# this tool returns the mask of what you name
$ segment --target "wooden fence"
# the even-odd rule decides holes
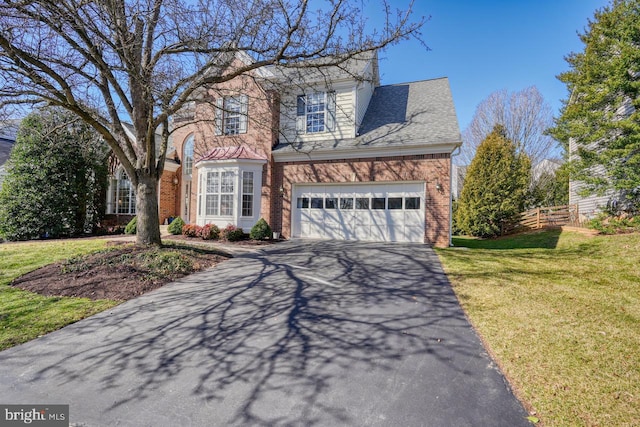
[[[577,205],[564,205],[562,206],[542,207],[529,210],[521,213],[520,220],[513,224],[504,224],[502,234],[510,234],[515,232],[567,225],[578,224],[578,209]]]

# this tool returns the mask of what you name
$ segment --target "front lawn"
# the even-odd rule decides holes
[[[133,298],[193,272],[208,268],[228,259],[228,255],[212,248],[199,248],[175,242],[169,242],[161,248],[153,247],[142,247],[124,244],[107,246],[106,240],[95,239],[20,243],[4,243],[0,245],[0,350],[22,343],[109,308],[125,300]]]
[[[494,240],[454,238],[455,247],[437,251],[465,311],[528,409],[547,426],[584,425],[588,426],[635,425],[640,422],[640,234],[590,237],[571,232],[547,231]]]
[[[17,243],[4,243],[0,245],[0,350],[25,342],[118,304],[116,301],[104,300],[93,301],[83,298],[47,297],[8,286],[11,281],[23,274],[51,263],[106,248],[106,240],[80,239],[72,241],[60,241]]]

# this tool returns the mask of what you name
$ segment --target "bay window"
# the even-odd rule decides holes
[[[243,228],[247,233],[260,217],[260,205],[262,185],[262,171],[266,160],[249,160],[241,159],[237,161],[201,161],[196,166],[198,173],[198,203],[196,224],[201,225],[212,223],[223,229],[229,224]]]

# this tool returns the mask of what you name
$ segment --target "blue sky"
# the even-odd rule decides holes
[[[461,132],[469,124],[479,103],[495,90],[517,91],[535,85],[556,114],[561,106],[561,100],[566,97],[566,86],[555,77],[569,68],[563,57],[573,51],[578,52],[584,50],[577,34],[583,32],[595,11],[608,4],[608,0],[507,0],[485,1],[461,0],[415,0],[415,14],[431,18],[423,28],[423,38],[431,50],[427,52],[417,41],[409,41],[390,48],[381,54],[380,69],[382,84],[408,82],[445,76],[449,78]],[[374,14],[379,7],[378,1],[371,1],[366,7],[367,13]],[[407,1],[390,0],[391,5],[405,9]]]

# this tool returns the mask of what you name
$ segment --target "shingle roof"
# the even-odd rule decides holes
[[[197,161],[225,160],[239,159],[250,160],[267,160],[266,155],[260,154],[244,144],[239,146],[231,147],[219,147],[215,148]]]
[[[284,66],[271,66],[265,67],[269,74],[285,83],[292,84],[296,86],[307,84],[333,82],[343,79],[359,79],[365,77],[365,69],[372,63],[374,64],[373,77],[376,83],[379,83],[379,79],[377,67],[378,60],[376,51],[366,51],[344,60],[343,62],[333,65],[325,65],[336,62],[336,59],[327,57],[314,60],[306,60]]]
[[[8,140],[0,139],[0,166],[4,164],[8,159],[10,155],[11,150],[13,146],[13,142],[12,142]]]
[[[0,121],[0,165],[3,165],[8,159],[10,155],[10,152],[15,142],[20,120],[10,120],[8,121]]]
[[[436,145],[445,144],[458,145],[462,142],[454,105],[447,78],[429,80],[376,87],[356,138],[344,139],[331,139],[311,142],[281,143],[273,150],[277,153],[292,152],[331,151],[418,145]]]

